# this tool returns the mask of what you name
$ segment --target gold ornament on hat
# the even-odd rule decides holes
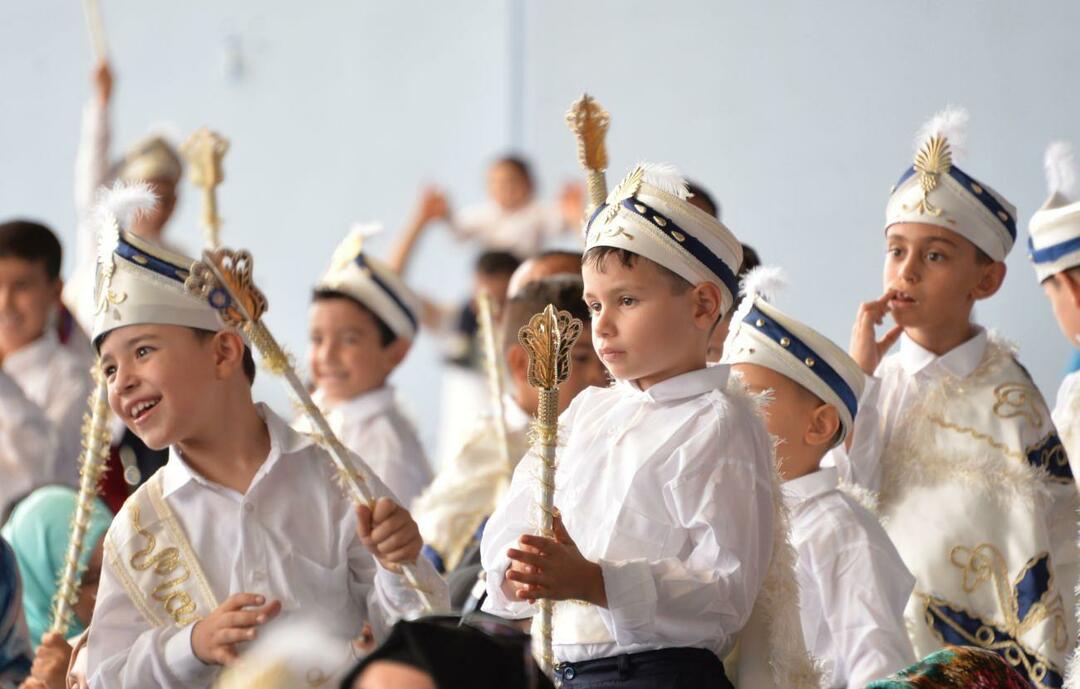
[[[261,320],[268,307],[268,301],[252,280],[253,262],[250,252],[222,249],[212,251],[204,250],[200,261],[195,261],[185,285],[188,292],[205,299],[216,310],[227,325],[245,333],[258,351],[271,372],[283,378],[314,428],[317,441],[323,446],[336,468],[340,486],[355,503],[372,506],[378,497],[373,490],[365,471],[353,465],[350,453],[338,439],[297,374],[290,358]],[[434,598],[419,582],[414,565],[400,565],[400,572],[419,598],[426,612],[435,612]]]
[[[623,201],[633,197],[639,189],[644,179],[645,169],[639,165],[634,168],[609,194],[604,202],[607,206],[599,218],[601,224],[607,224],[615,218]]]
[[[229,142],[218,134],[204,127],[196,131],[185,141],[180,150],[189,165],[191,182],[202,189],[203,203],[201,222],[204,232],[204,245],[213,250],[218,248],[221,220],[217,213],[216,187],[224,180],[222,160],[229,147]]]
[[[939,134],[930,138],[920,149],[917,153],[914,161],[914,165],[922,191],[922,197],[914,208],[915,212],[922,213],[936,217],[942,214],[942,209],[934,207],[929,201],[928,194],[938,187],[940,175],[949,173],[952,166],[952,157],[949,143],[943,135]],[[905,205],[905,210],[909,210]]]
[[[610,124],[610,114],[605,110],[588,94],[583,94],[580,99],[572,103],[565,117],[568,126],[577,138],[579,161],[588,172],[587,181],[589,202],[586,212],[588,217],[603,202],[607,194],[607,187],[605,174],[608,164],[608,159],[605,141]]]
[[[556,311],[553,305],[548,305],[543,312],[533,316],[527,325],[519,329],[518,340],[529,356],[527,372],[528,383],[538,391],[538,403],[536,417],[532,427],[534,451],[541,463],[537,495],[537,501],[540,514],[539,535],[550,539],[554,538],[553,521],[557,439],[558,435],[558,389],[570,373],[570,352],[582,331],[582,322],[565,311]],[[533,641],[539,643],[539,648],[534,651],[544,672],[550,676],[554,667],[552,640],[553,600],[540,599],[539,635]]]

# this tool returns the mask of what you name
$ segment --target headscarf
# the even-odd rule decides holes
[[[11,548],[4,540],[0,538],[0,686],[17,686],[29,675],[33,658],[22,608],[20,582],[15,556]]]
[[[14,549],[23,586],[23,601],[32,644],[35,651],[51,622],[51,604],[57,590],[57,581],[63,567],[78,493],[69,487],[59,486],[48,486],[36,490],[18,504],[0,533]],[[95,499],[79,562],[83,569],[87,566],[93,551],[103,537],[112,519],[112,515],[102,501]],[[85,630],[78,619],[73,618],[69,632],[72,637]]]

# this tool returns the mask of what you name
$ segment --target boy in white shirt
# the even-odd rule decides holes
[[[864,384],[864,374],[841,348],[764,300],[776,269],[760,268],[746,275],[744,302],[735,316],[723,359],[752,391],[767,399],[766,416],[769,431],[777,440],[777,458],[783,483],[782,490],[790,515],[791,538],[797,551],[803,635],[812,654],[823,662],[829,688],[861,687],[915,662],[903,615],[915,581],[875,516],[839,489],[836,468],[819,466],[829,449],[845,441],[857,412],[857,401]]]
[[[974,304],[995,294],[1005,278],[1005,258],[1016,238],[1015,208],[998,193],[954,164],[967,120],[965,111],[950,109],[933,118],[919,135],[914,162],[899,179],[886,207],[884,295],[861,306],[852,335],[850,354],[870,378],[860,408],[849,460],[840,452],[836,462],[846,480],[878,493],[881,520],[917,583],[905,614],[916,655],[923,658],[944,645],[971,645],[994,650],[1037,686],[1061,686],[1063,665],[1077,638],[1072,614],[1077,565],[1077,486],[1043,398],[1009,346],[970,320]],[[879,341],[875,328],[888,313],[897,324]],[[884,354],[899,339],[899,353]]]
[[[90,351],[81,357],[58,342],[49,320],[57,308],[62,282],[59,275],[61,260],[61,245],[50,229],[40,224],[21,219],[0,224],[0,507],[40,483],[57,482],[73,486],[78,484],[78,458],[81,447],[81,425],[91,384],[89,375]]]
[[[230,663],[265,623],[283,624],[297,612],[316,617],[337,638],[357,638],[368,621],[378,638],[397,617],[420,610],[420,598],[400,573],[400,563],[415,563],[419,582],[440,608],[446,605],[445,584],[419,555],[423,543],[409,513],[388,497],[379,498],[372,509],[354,506],[335,484],[336,470],[314,439],[296,432],[266,406],[253,403],[250,388],[255,371],[249,348],[237,331],[225,326],[208,302],[184,289],[193,262],[122,232],[109,206],[103,211],[98,310],[92,339],[100,354],[112,410],[152,448],[171,447],[169,462],[129,498],[106,534],[104,565],[88,645],[88,674],[91,687],[210,687],[221,665]],[[372,491],[386,497],[386,487],[372,474]],[[313,681],[329,670],[313,666],[307,676]]]
[[[327,413],[329,423],[345,446],[360,454],[404,506],[410,506],[432,479],[431,468],[414,427],[399,408],[389,377],[409,352],[418,330],[419,303],[410,289],[386,265],[363,250],[364,229],[357,229],[334,252],[330,268],[315,286],[309,318],[309,364],[316,391],[313,397]]]
[[[773,551],[773,472],[769,438],[750,398],[728,389],[728,366],[705,367],[705,353],[710,333],[737,293],[735,273],[742,259],[739,242],[719,221],[689,204],[685,181],[668,166],[639,166],[620,183],[588,223],[583,271],[586,301],[592,316],[593,346],[618,383],[609,388],[589,388],[578,395],[561,417],[555,497],[557,541],[534,536],[533,499],[538,462],[532,454],[518,464],[509,492],[485,528],[481,550],[488,584],[485,610],[511,619],[532,616],[537,598],[554,599],[553,638],[557,677],[565,687],[729,686],[721,662],[750,616]]]

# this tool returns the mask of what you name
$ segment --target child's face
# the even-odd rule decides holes
[[[1068,270],[1054,275],[1043,282],[1042,286],[1050,302],[1061,331],[1073,346],[1080,344],[1080,284]]]
[[[916,223],[901,223],[890,226],[886,232],[887,252],[883,274],[884,289],[891,294],[889,306],[895,322],[906,329],[954,328],[957,323],[969,321],[971,308],[976,300],[991,296],[1000,285],[1000,280],[995,281],[995,267],[1003,264],[979,263],[975,245],[955,232],[932,225]]]
[[[201,340],[191,328],[173,325],[134,325],[117,329],[107,335],[101,346],[101,365],[107,379],[109,403],[114,413],[152,449],[162,449],[197,437],[213,423],[206,415],[215,413],[213,406],[206,403],[211,390],[220,377],[212,337]]]
[[[805,441],[814,411],[821,403],[796,382],[767,367],[749,363],[732,364],[732,370],[737,373],[748,390],[755,394],[768,393],[766,405],[764,409],[766,425],[769,433],[778,439],[777,458],[781,465],[785,478],[793,478],[815,470],[824,450],[820,448],[816,450]]]
[[[489,197],[505,211],[514,211],[526,205],[532,196],[532,189],[528,181],[516,166],[508,163],[499,163],[492,166],[488,173],[487,185]]]
[[[310,308],[309,351],[309,366],[315,384],[328,404],[336,404],[381,387],[407,351],[409,343],[399,338],[387,345],[383,346],[375,316],[346,298],[333,298],[316,300]]]
[[[711,304],[711,316],[703,310],[698,286],[678,295],[670,278],[653,262],[640,258],[631,266],[624,266],[616,255],[607,255],[599,265],[591,261],[583,265],[584,298],[592,315],[591,324],[593,347],[614,378],[635,381],[643,389],[669,378],[704,366],[708,336],[719,310],[719,302]]]
[[[59,297],[61,287],[60,280],[50,280],[42,261],[30,261],[15,257],[0,258],[0,359],[24,347],[42,336],[48,323],[49,316]]]

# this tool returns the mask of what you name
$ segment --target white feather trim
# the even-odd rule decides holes
[[[690,196],[687,181],[674,165],[666,163],[660,163],[640,162],[637,167],[643,171],[643,181],[665,192],[684,200]]]
[[[953,160],[957,161],[963,157],[965,150],[968,124],[970,117],[968,112],[964,107],[949,105],[943,110],[937,113],[921,127],[916,136],[915,143],[916,151],[920,150],[931,138],[941,135],[948,141]]]
[[[1044,165],[1049,193],[1052,195],[1058,193],[1072,200],[1077,199],[1077,174],[1075,154],[1071,144],[1064,141],[1056,141],[1049,144],[1044,155]]]
[[[98,211],[114,218],[121,227],[126,229],[138,216],[154,208],[157,202],[157,198],[149,185],[144,182],[135,182],[127,183],[118,180],[109,188],[102,187],[98,192],[97,207]]]
[[[365,239],[379,234],[383,232],[383,225],[378,222],[354,222],[350,227],[350,235]]]
[[[749,270],[740,282],[741,293],[749,299],[759,298],[771,304],[778,293],[787,287],[787,280],[785,271],[779,266],[762,265]]]

